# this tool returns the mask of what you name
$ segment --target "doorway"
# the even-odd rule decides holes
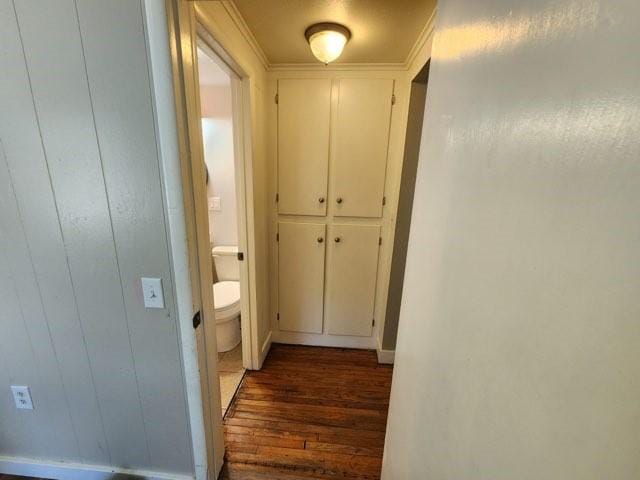
[[[199,37],[197,51],[204,160],[209,232],[214,298],[214,313],[216,345],[221,402],[221,410],[223,418],[245,371],[243,352],[251,349],[249,345],[243,345],[242,331],[250,327],[242,328],[242,318],[248,316],[249,309],[247,304],[242,315],[242,303],[246,300],[242,294],[242,285],[248,279],[240,273],[244,254],[239,244],[240,230],[247,227],[240,222],[243,216],[239,209],[238,197],[244,194],[243,187],[237,174],[235,144],[234,126],[232,80],[239,80],[232,70]],[[212,350],[214,346],[208,345],[206,350]]]
[[[206,429],[212,430],[213,470],[220,471],[224,444],[222,433],[222,420],[246,370],[260,367],[256,330],[255,242],[253,238],[253,198],[249,78],[235,61],[216,41],[196,16],[194,42],[194,95],[199,101],[191,119],[201,155],[191,157],[191,169],[200,169],[200,175],[192,175],[195,209],[195,220],[198,237],[206,237],[205,243],[198,239],[197,255],[199,260],[201,292],[208,290],[203,296],[203,345],[198,349],[205,354],[199,361],[208,398],[204,403],[209,412],[205,415]]]
[[[401,303],[407,252],[416,179],[421,141],[422,128],[425,110],[430,63],[430,59],[422,68],[413,79],[411,85],[404,155],[402,170],[393,250],[386,310],[384,333],[382,340],[382,350],[387,351],[395,351]]]
[[[184,358],[196,476],[198,480],[216,476],[224,461],[224,443],[215,311],[212,233],[216,235],[216,220],[212,219],[213,230],[209,230],[209,201],[207,187],[198,54],[207,57],[226,73],[230,85],[233,170],[237,235],[237,262],[240,296],[241,368],[259,369],[264,358],[265,344],[259,345],[259,312],[266,309],[263,298],[258,299],[257,267],[262,260],[256,256],[256,218],[255,213],[253,152],[255,139],[252,134],[254,75],[232,55],[234,46],[228,42],[223,46],[215,36],[218,29],[197,3],[173,0],[166,3],[168,22],[168,32],[170,51],[171,84],[166,82],[168,69],[160,64],[156,77],[166,96],[156,95],[166,119],[160,127],[160,138],[166,141],[166,151],[177,156],[178,164],[168,162],[165,175],[167,197],[171,196],[177,208],[168,208],[170,218],[175,218],[170,234],[175,246],[172,256],[177,277],[176,290],[181,289],[182,295],[176,294],[181,303],[183,321],[189,316],[189,324],[181,322],[182,348]],[[163,102],[170,95],[175,104],[170,106]],[[220,198],[221,208],[229,207],[228,202]]]

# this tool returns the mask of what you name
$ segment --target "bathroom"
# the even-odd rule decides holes
[[[206,51],[203,45],[198,51],[199,80],[200,84],[202,128],[206,175],[210,241],[212,258],[217,347],[222,411],[223,417],[244,374],[240,320],[241,303],[240,298],[240,263],[238,258],[239,232],[236,170],[234,150],[232,79],[230,72],[225,71],[224,64],[211,52]]]

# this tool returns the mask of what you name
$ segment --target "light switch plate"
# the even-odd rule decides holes
[[[211,197],[211,210],[216,211],[221,211],[221,198],[219,197]]]
[[[161,278],[154,278],[142,277],[141,281],[144,300],[144,306],[147,308],[164,308],[164,298]]]
[[[15,404],[17,409],[33,410],[34,409],[32,400],[28,386],[11,386],[11,388]]]

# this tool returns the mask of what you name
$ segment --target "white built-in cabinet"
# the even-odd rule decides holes
[[[278,259],[279,265],[278,287],[279,293],[279,328],[285,331],[294,331],[308,333],[322,333],[323,325],[323,302],[325,255],[325,235],[326,225],[322,224],[301,222],[280,222],[278,235],[279,251]]]
[[[326,215],[326,198],[327,194],[330,123],[331,79],[312,79],[310,80],[281,80],[278,85],[278,170],[278,189],[279,193],[278,210],[281,214],[315,215],[322,216]]]
[[[385,199],[385,180],[394,83],[390,78],[288,78],[277,80],[277,224],[278,326],[279,331],[334,336],[372,336],[381,235],[381,224]]]
[[[327,333],[335,335],[371,336],[378,262],[380,225],[335,225],[330,226],[327,261],[327,277],[325,299],[325,320]]]
[[[337,110],[333,129],[332,158],[333,197],[336,207],[335,216],[368,217],[381,217],[384,198],[384,190],[393,88],[393,81],[389,79],[343,79],[337,82]]]

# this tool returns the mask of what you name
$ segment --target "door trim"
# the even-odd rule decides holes
[[[245,101],[248,97],[248,78],[239,66],[229,64],[225,59],[233,60],[214,39],[203,24],[204,20],[196,8],[197,36],[197,45],[224,70],[228,73],[231,79],[233,137],[234,149],[234,167],[237,208],[238,238],[238,248],[244,255],[244,260],[239,262],[241,294],[241,320],[243,367],[249,369],[259,369],[257,342],[253,340],[253,333],[257,331],[257,325],[253,325],[258,313],[254,311],[257,301],[256,297],[255,246],[253,204],[253,170],[251,150],[251,142],[246,140],[251,138],[250,123],[245,121],[246,116],[250,117],[250,103]]]
[[[256,287],[252,148],[251,143],[251,115],[250,78],[239,68],[239,64],[220,45],[213,34],[215,29],[194,2],[179,0],[166,0],[166,4],[177,129],[179,147],[182,205],[175,205],[174,209],[184,209],[185,235],[180,237],[173,231],[169,233],[171,240],[187,251],[193,313],[200,310],[203,318],[201,326],[195,330],[197,362],[200,380],[198,387],[187,384],[187,396],[194,395],[195,389],[201,392],[201,405],[190,404],[188,409],[201,409],[201,420],[192,425],[192,438],[195,458],[205,457],[204,476],[199,475],[196,459],[196,478],[217,478],[224,461],[224,447],[215,330],[206,325],[215,325],[212,275],[201,120],[197,57],[199,37],[240,79],[233,83],[234,120],[241,128],[234,128],[234,150],[242,153],[236,157],[242,167],[236,170],[240,175],[246,195],[237,202],[243,204],[240,213],[245,216],[246,229],[241,229],[239,241],[245,255],[244,268],[250,281],[244,283],[249,291],[243,304],[248,314],[242,313],[250,328],[243,328],[243,336],[248,335],[250,348],[243,349],[243,365],[249,368],[259,368],[261,360],[258,338]],[[193,345],[182,341],[183,355],[194,356]],[[236,132],[243,134],[236,139]],[[204,435],[196,435],[204,429]],[[165,134],[175,135],[175,131]]]

